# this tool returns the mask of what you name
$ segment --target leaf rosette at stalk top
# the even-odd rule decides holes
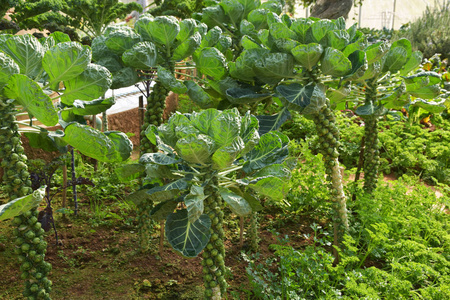
[[[139,162],[146,165],[148,179],[161,178],[172,178],[174,181],[163,186],[146,189],[147,197],[159,203],[151,214],[161,219],[161,209],[164,219],[167,218],[166,231],[170,244],[184,256],[193,257],[200,253],[209,240],[211,223],[210,217],[203,212],[204,206],[202,202],[212,196],[205,191],[214,179],[218,181],[218,186],[213,186],[233,212],[240,216],[261,209],[261,205],[248,191],[280,201],[288,191],[287,183],[293,163],[288,158],[288,137],[278,132],[272,132],[259,136],[258,131],[258,120],[248,113],[242,117],[236,109],[220,111],[213,108],[190,114],[177,114],[172,116],[167,123],[159,126],[149,126],[145,132],[150,141],[159,147],[160,152],[143,154]],[[184,202],[186,209],[174,211],[177,202]],[[235,175],[238,172],[246,177],[237,180]]]

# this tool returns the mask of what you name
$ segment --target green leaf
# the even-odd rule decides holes
[[[297,38],[297,34],[286,26],[284,23],[274,23],[269,26],[269,31],[271,36],[275,39],[291,39],[293,40]]]
[[[34,191],[32,194],[17,198],[7,203],[0,206],[0,221],[1,221],[19,216],[28,211],[37,207],[41,202],[44,198],[45,194],[45,187],[41,187],[40,189]]]
[[[253,38],[256,38],[258,33],[255,28],[255,27],[252,23],[245,19],[242,19],[240,23],[240,32],[242,36],[245,35],[249,36]]]
[[[201,134],[191,134],[178,140],[176,144],[175,148],[179,156],[185,161],[189,163],[203,165],[210,163],[210,157],[213,152],[214,142],[209,136]]]
[[[92,41],[91,45],[92,53],[92,60],[97,63],[98,63],[98,61],[107,57],[115,56],[118,57],[116,54],[107,47],[105,42],[107,38],[107,36],[103,35],[95,37]]]
[[[378,61],[368,65],[368,67],[364,74],[360,77],[355,80],[357,81],[364,81],[368,79],[374,78],[376,75],[380,74],[381,70],[381,63]]]
[[[237,0],[243,5],[244,9],[243,17],[246,18],[249,13],[250,12],[255,9],[261,6],[261,1],[259,0]]]
[[[273,131],[262,135],[260,139],[258,144],[248,153],[244,157],[245,162],[243,166],[243,170],[247,173],[251,173],[252,171],[261,169],[268,165],[281,163],[288,155],[287,145],[289,141],[286,136],[278,132],[273,132]]]
[[[163,186],[158,186],[148,190],[147,193],[149,195],[149,199],[156,202],[160,202],[164,201],[171,200],[177,197],[180,192],[185,190],[188,186],[188,185],[185,179],[180,179]]]
[[[244,142],[240,136],[237,136],[230,144],[222,146],[216,150],[212,157],[212,168],[215,170],[222,170],[231,166],[236,159],[240,156],[245,147]]]
[[[201,43],[200,48],[210,47],[214,47],[222,36],[222,30],[218,27],[216,26],[208,31],[207,33],[202,39]]]
[[[311,24],[310,30],[307,33],[309,36],[312,42],[321,44],[322,46],[326,46],[326,38],[325,38],[328,32],[336,29],[336,25],[331,21],[326,19],[322,19]]]
[[[376,43],[369,46],[365,49],[366,55],[368,62],[368,64],[371,64],[377,61],[383,57],[388,51],[388,47],[386,43],[381,41]]]
[[[364,51],[357,50],[351,54],[350,54],[348,58],[351,62],[352,68],[350,72],[344,79],[350,81],[356,80],[364,75],[368,67],[366,56]]]
[[[215,102],[214,101],[196,82],[192,81],[185,81],[184,83],[188,89],[187,93],[190,99],[199,106],[204,109],[206,108],[210,108],[215,106]]]
[[[211,221],[207,215],[203,214],[193,223],[189,221],[187,209],[183,209],[169,215],[167,218],[165,229],[165,233],[169,242],[175,251],[179,251],[184,257],[195,257],[205,248],[209,241],[211,235],[210,231]]]
[[[268,29],[267,19],[267,15],[270,11],[266,9],[263,9],[259,8],[261,9],[256,9],[251,11],[248,15],[248,21],[252,23],[253,24],[256,31],[258,31],[262,29]]]
[[[204,188],[196,185],[192,185],[190,189],[190,193],[185,197],[184,202],[186,206],[188,212],[188,216],[189,222],[193,223],[198,220],[203,213],[204,209],[204,200],[209,196],[204,194]]]
[[[342,102],[346,100],[346,99],[350,94],[351,90],[349,86],[342,86],[338,89],[328,88],[326,94],[331,103],[337,104]]]
[[[259,141],[260,137],[258,132],[259,122],[256,116],[251,115],[249,111],[248,110],[247,112],[241,119],[241,127],[240,136],[245,144],[245,148],[242,150],[242,154],[244,154],[250,151]]]
[[[114,31],[107,36],[105,40],[105,43],[108,49],[118,56],[122,56],[124,52],[130,49],[137,43],[141,41],[141,37],[135,32],[131,28],[123,26],[123,27]]]
[[[376,106],[372,104],[366,104],[366,105],[358,107],[355,112],[357,115],[364,116],[381,116],[385,115],[388,111],[383,105]]]
[[[0,93],[1,95],[3,89],[6,85],[10,77],[15,74],[19,74],[20,73],[20,69],[13,59],[1,52],[0,53]]]
[[[179,32],[176,38],[180,43],[184,43],[187,39],[193,36],[197,29],[197,21],[193,19],[189,18],[188,19],[184,19],[179,22],[180,28]]]
[[[276,89],[277,93],[281,96],[280,99],[283,103],[286,106],[290,109],[298,111],[304,114],[315,114],[319,112],[326,103],[326,99],[325,90],[324,86],[320,84],[316,85],[314,84],[310,84],[303,86],[297,83],[294,83],[289,85],[279,85]]]
[[[271,131],[274,131],[279,129],[284,122],[291,118],[291,115],[288,108],[287,107],[283,107],[281,111],[277,114],[269,116],[256,116],[259,122],[259,134],[262,135]]]
[[[244,11],[244,6],[237,0],[223,0],[219,2],[219,4],[222,8],[225,14],[230,20],[236,29],[237,28],[240,22],[243,17]]]
[[[255,41],[255,40],[250,37],[246,35],[244,35],[241,40],[240,43],[241,46],[246,50],[253,49],[257,49],[262,47]]]
[[[221,36],[218,41],[215,45],[215,49],[216,48],[221,52],[226,55],[227,52],[232,50],[230,50],[230,48],[232,45],[232,41],[231,37],[227,36]]]
[[[282,79],[286,77],[292,77],[294,68],[294,60],[292,55],[284,53],[267,53],[260,59],[256,61],[255,66],[255,72],[258,74],[258,78],[265,82],[269,84],[276,84]]]
[[[261,179],[256,180],[255,184],[252,182],[247,186],[256,192],[262,195],[278,201],[282,200],[289,191],[289,186],[288,181],[273,176],[269,176]]]
[[[266,1],[259,6],[259,8],[268,10],[273,13],[277,15],[281,14],[282,12],[283,6],[281,2],[282,1],[274,0],[268,0],[270,1]]]
[[[152,163],[150,164],[165,165],[170,165],[177,164],[181,162],[181,160],[179,159],[174,158],[163,153],[158,152],[156,153],[145,153],[140,157],[139,162],[141,164],[147,164]]]
[[[69,109],[75,114],[78,115],[95,115],[103,112],[110,108],[110,107],[116,103],[114,97],[109,97],[111,98],[103,99],[99,99],[91,101],[85,101],[75,100],[73,103],[73,107]]]
[[[83,125],[76,123],[72,123],[65,128],[63,140],[85,155],[104,162],[118,162],[122,161],[121,155],[116,149],[115,143],[103,133],[89,126]]]
[[[327,46],[330,47],[334,48],[341,51],[349,44],[350,37],[348,33],[344,30],[331,30],[333,31],[328,31],[326,35],[327,42]]]
[[[294,31],[297,35],[297,38],[296,38],[299,42],[303,44],[307,44],[313,42],[308,33],[310,29],[313,22],[309,19],[300,18],[300,19],[295,20],[291,25],[290,29]]]
[[[224,188],[219,188],[219,192],[222,198],[229,206],[232,211],[232,212],[241,217],[248,215],[252,212],[252,208],[251,207],[244,197],[234,193],[228,189]]]
[[[440,101],[427,101],[423,99],[418,98],[411,102],[411,106],[414,106],[419,107],[431,113],[433,113],[437,114],[442,112],[447,109],[446,104],[445,106],[446,99],[444,99]]]
[[[154,44],[150,42],[146,41],[145,42],[141,42],[134,44],[132,48],[125,51],[122,55],[122,59],[125,65],[141,70],[147,70],[157,66],[157,56],[158,58],[157,50]]]
[[[360,41],[353,43],[347,45],[342,52],[343,52],[344,56],[348,57],[350,54],[358,50],[363,50],[364,46],[364,43]]]
[[[58,122],[58,115],[49,96],[44,93],[38,84],[25,75],[19,74],[13,74],[10,78],[7,85],[4,89],[4,94],[8,97],[16,100],[30,113],[46,126],[55,126]]]
[[[145,171],[145,166],[139,163],[135,163],[131,164],[126,164],[117,168],[113,169],[118,178],[121,182],[128,182],[135,179],[139,178]]]
[[[419,98],[427,99],[431,99],[437,97],[440,93],[440,86],[439,88],[440,80],[440,75],[434,72],[421,72],[408,77],[403,77],[406,84],[406,90],[411,96]]]
[[[231,63],[228,64],[230,71],[230,75],[235,78],[244,80],[245,81],[253,81],[253,77],[257,75],[254,70],[256,62],[264,55],[268,54],[270,50],[261,48],[259,49],[250,49],[243,51],[239,57],[236,60],[235,64]]]
[[[421,64],[423,59],[423,55],[422,52],[418,51],[414,51],[411,56],[407,62],[402,68],[400,71],[400,75],[404,76],[405,75],[414,70]]]
[[[158,78],[162,85],[168,89],[169,89],[175,93],[179,94],[183,94],[187,92],[187,88],[182,82],[178,81],[172,73],[166,69],[160,66],[158,66]]]
[[[206,75],[210,76],[216,80],[219,80],[223,78],[227,75],[226,60],[224,55],[220,51],[215,48],[211,47],[207,47],[200,50],[200,51],[194,58],[196,65],[200,72]]]
[[[218,148],[232,143],[239,134],[241,125],[241,119],[239,113],[235,110],[226,110],[221,113],[217,115],[214,119],[210,121],[211,123],[208,134],[215,142],[215,147]]]
[[[112,89],[116,89],[133,85],[139,80],[138,76],[135,70],[136,69],[134,69],[130,67],[126,67],[112,74],[113,76],[113,81],[110,88]]]
[[[231,103],[240,105],[243,104],[250,104],[259,102],[272,97],[270,93],[262,93],[264,94],[254,92],[253,90],[246,88],[231,88],[226,91],[226,94],[227,98]]]
[[[150,217],[157,222],[161,222],[166,220],[169,215],[172,214],[178,205],[178,202],[173,200],[169,200],[157,204],[151,211],[150,213]]]
[[[96,64],[100,65],[108,69],[111,73],[117,72],[124,68],[124,66],[122,65],[120,57],[112,53],[111,56],[105,56],[96,61]]]
[[[57,44],[65,42],[70,42],[71,40],[69,36],[69,35],[59,31],[54,31],[56,32],[52,32],[45,40],[45,45],[47,45],[48,49],[56,45]]]
[[[326,48],[325,51],[324,56],[322,60],[321,69],[324,75],[330,75],[336,77],[341,77],[346,75],[350,73],[352,69],[352,65],[349,59],[345,57],[341,51],[334,49],[330,48]]]
[[[272,176],[282,179],[284,179],[289,180],[291,176],[291,170],[287,168],[284,164],[273,164],[265,167],[261,169],[254,174],[251,176],[255,178],[261,177]]]
[[[151,41],[163,45],[167,48],[165,49],[170,49],[177,36],[180,31],[180,26],[178,21],[175,17],[171,16],[158,16],[152,20],[144,19],[141,18],[136,22],[135,27],[136,31],[146,40]]]
[[[96,99],[104,95],[110,87],[112,83],[112,75],[106,68],[95,64],[89,64],[82,73],[74,78],[64,81],[65,89],[64,93],[61,97],[61,102],[67,105],[72,105],[75,100],[89,100]]]
[[[403,68],[403,67],[406,63],[408,59],[408,53],[406,49],[402,47],[398,47],[392,48],[391,46],[391,48],[386,55],[383,60],[382,68],[382,72],[386,72],[389,71],[392,73],[394,73],[398,71]]]
[[[202,39],[200,33],[196,32],[186,40],[182,43],[175,49],[173,54],[172,57],[173,60],[178,61],[182,60],[192,55],[195,51],[200,45]]]
[[[28,139],[28,143],[31,147],[44,150],[49,152],[58,151],[61,153],[67,153],[67,144],[61,139],[64,135],[63,131],[59,130],[54,132],[50,132],[44,129],[41,129],[41,132],[27,132],[23,133]]]
[[[145,202],[149,199],[149,195],[147,193],[148,189],[142,189],[137,191],[136,191],[126,196],[126,198],[125,198],[127,202],[131,202],[133,203],[137,206],[144,202]]]
[[[288,39],[277,39],[275,42],[276,47],[282,52],[286,53],[291,54],[292,49],[293,49],[299,45],[300,45],[300,43],[294,40]]]
[[[220,5],[216,5],[214,6],[209,6],[204,8],[202,12],[202,19],[201,21],[206,24],[210,28],[212,28],[216,26],[223,26],[223,24],[227,23],[226,20],[226,16],[223,9]]]
[[[191,118],[190,120],[192,125],[194,125],[198,130],[204,134],[208,134],[210,126],[211,126],[211,121],[217,117],[220,113],[217,109],[211,108],[204,110],[199,111],[201,112],[194,112],[191,114]]]
[[[42,65],[44,69],[50,77],[50,84],[54,90],[58,90],[58,86],[59,82],[73,79],[85,71],[91,60],[91,52],[89,47],[73,42],[65,42],[56,45],[46,52],[42,61]]]
[[[117,155],[117,161],[124,161],[128,159],[131,155],[131,153],[133,149],[133,145],[125,133],[118,131],[105,131],[104,133],[113,143],[115,147],[116,157]]]
[[[16,35],[9,38],[4,42],[0,42],[0,50],[6,54],[15,61],[15,63],[19,66],[21,74],[26,75],[31,78],[33,78],[41,72],[42,68],[42,62],[44,55],[44,49],[37,39],[29,33],[25,35]]]
[[[304,45],[300,45],[292,49],[291,52],[297,62],[301,65],[309,70],[310,70],[317,64],[321,57],[323,52],[323,49],[321,45],[316,43],[309,43],[311,44]]]

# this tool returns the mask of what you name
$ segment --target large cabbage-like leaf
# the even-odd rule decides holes
[[[310,42],[313,42],[321,44],[326,47],[326,36],[329,31],[334,30],[336,29],[336,25],[330,20],[325,19],[314,22],[307,33],[312,41]]]
[[[253,24],[256,31],[258,31],[262,29],[268,29],[267,20],[267,15],[270,11],[266,9],[262,9],[260,8],[258,9],[252,10],[248,15],[248,21],[252,23]]]
[[[175,158],[163,153],[158,152],[154,153],[143,153],[139,160],[139,163],[144,164],[148,164],[148,163],[160,165],[171,165],[176,164],[181,162],[181,160]]]
[[[357,115],[364,116],[372,116],[370,115],[379,116],[385,115],[388,111],[383,105],[376,106],[372,104],[366,104],[366,105],[358,107],[355,112]]]
[[[222,146],[216,150],[212,157],[212,168],[216,170],[222,170],[231,166],[235,160],[239,157],[242,151],[244,150],[245,146],[244,142],[240,136],[237,136],[230,144]]]
[[[87,101],[75,100],[72,107],[67,107],[60,111],[61,117],[64,121],[72,120],[76,120],[76,116],[95,115],[101,113],[105,111],[115,104],[115,97],[104,99],[99,99],[91,101]]]
[[[251,207],[245,198],[235,193],[228,189],[224,188],[219,188],[219,192],[222,198],[229,206],[232,211],[237,215],[241,217],[245,216],[251,213],[252,212],[252,208]]]
[[[222,36],[222,31],[220,28],[216,26],[208,31],[207,33],[202,39],[201,43],[200,48],[210,47],[214,47],[215,46]]]
[[[156,66],[158,54],[157,55],[157,50],[154,44],[150,42],[145,41],[134,44],[132,48],[125,51],[122,55],[122,59],[125,65],[135,68],[135,69],[146,70]]]
[[[131,153],[133,149],[133,145],[131,141],[127,136],[125,133],[118,131],[105,131],[104,134],[112,141],[115,146],[115,150],[118,156],[119,161],[126,161],[131,155]]]
[[[150,213],[150,217],[157,222],[165,221],[170,214],[172,214],[178,205],[178,202],[174,200],[169,200],[159,203],[152,209]]]
[[[352,69],[352,65],[349,59],[345,57],[341,51],[334,49],[330,48],[326,48],[325,51],[324,56],[322,60],[321,69],[323,74],[337,77],[341,77],[346,75],[350,73]]]
[[[259,122],[259,134],[262,135],[271,131],[273,131],[279,129],[284,122],[291,118],[291,115],[288,108],[287,107],[283,107],[281,111],[277,114],[268,116],[269,115],[262,115],[256,116]]]
[[[252,171],[261,169],[267,165],[281,163],[288,155],[288,151],[287,146],[289,139],[283,134],[279,132],[274,132],[272,131],[262,135],[260,139],[258,144],[248,153],[244,157],[245,162],[243,166],[243,170],[247,173],[251,173]]]
[[[216,148],[218,148],[222,146],[231,144],[239,134],[241,125],[241,119],[238,111],[234,109],[235,110],[226,110],[219,114],[211,121],[211,125],[207,134],[214,140]]]
[[[256,61],[255,66],[255,72],[257,73],[257,77],[269,84],[275,84],[284,78],[293,76],[294,64],[294,60],[292,55],[284,53],[268,53],[260,59]]]
[[[67,105],[71,105],[76,100],[91,100],[96,99],[105,94],[112,84],[112,76],[108,69],[99,65],[93,64],[89,64],[81,74],[71,79],[63,82],[66,88],[63,95],[61,97],[62,102]]]
[[[369,64],[371,64],[380,59],[389,51],[388,47],[386,43],[381,41],[376,43],[369,46],[365,49],[367,59]]]
[[[440,93],[440,88],[439,86],[440,82],[440,78],[441,78],[439,74],[434,72],[421,72],[408,77],[403,77],[406,85],[406,91],[411,95],[418,98],[431,99],[437,97]]]
[[[330,47],[334,48],[341,51],[346,47],[349,42],[350,38],[349,34],[344,30],[331,30],[333,31],[328,31],[326,35],[327,42],[327,46]]]
[[[269,26],[269,31],[271,36],[275,39],[291,39],[293,40],[297,38],[297,36],[295,32],[290,29],[283,23],[274,23]]]
[[[295,110],[301,112],[305,114],[309,114],[318,113],[325,104],[326,102],[326,97],[325,93],[324,86],[320,84],[310,84],[303,86],[297,83],[294,83],[289,85],[281,85],[276,88],[276,91],[280,94],[280,98],[285,106],[286,106],[290,109]]]
[[[310,70],[318,63],[323,52],[323,49],[321,45],[316,43],[309,43],[311,44],[304,45],[300,45],[292,49],[291,52],[297,62],[304,67]]]
[[[416,51],[412,53],[411,56],[407,62],[402,68],[400,71],[400,75],[404,75],[403,76],[414,70],[421,64],[423,59],[423,55],[422,52],[418,51]]]
[[[4,53],[0,52],[0,94],[1,94],[4,87],[7,83],[10,77],[15,74],[19,74],[20,70],[19,66],[15,63],[15,61],[6,55]]]
[[[183,94],[187,92],[187,88],[182,82],[178,81],[172,73],[166,69],[160,66],[158,66],[158,71],[157,71],[159,82],[160,80],[161,84],[175,93],[179,94]]]
[[[89,126],[83,125],[76,123],[71,123],[64,129],[65,135],[63,140],[85,155],[104,162],[120,162],[124,160],[120,152],[116,148],[116,144],[105,134]]]
[[[91,61],[91,51],[89,47],[75,42],[65,42],[56,45],[46,52],[42,61],[42,66],[49,76],[50,80],[50,84],[54,90],[57,90],[59,82],[69,80],[76,77],[86,70]]]
[[[196,32],[177,47],[176,48],[173,53],[172,58],[173,60],[177,61],[182,60],[192,55],[195,51],[200,45],[202,39],[200,33]]]
[[[152,41],[159,44],[164,45],[167,49],[171,49],[172,44],[175,40],[177,36],[180,31],[180,26],[178,21],[175,17],[171,16],[159,16],[148,22],[148,19],[140,19],[135,25],[136,31],[146,40]]]
[[[30,34],[24,35],[17,35],[7,38],[5,42],[0,42],[0,50],[6,54],[16,62],[20,69],[20,73],[26,75],[31,78],[33,78],[38,75],[41,71],[42,67],[42,62],[44,55],[44,49],[40,43],[35,37]]]
[[[190,222],[193,223],[203,214],[204,208],[204,200],[209,196],[204,194],[204,188],[200,186],[194,185],[192,185],[190,189],[190,193],[184,198],[184,202],[186,206],[188,213],[188,217]]]
[[[180,28],[179,32],[176,38],[179,43],[183,43],[184,42],[190,37],[194,35],[194,34],[197,30],[197,21],[193,19],[189,18],[188,19],[184,19],[179,22]]]
[[[158,186],[148,190],[147,193],[152,201],[160,202],[175,199],[177,195],[188,187],[188,184],[186,180],[188,178],[183,178],[170,183],[163,186]]]
[[[270,198],[274,200],[278,200],[279,201],[283,199],[289,190],[289,186],[288,181],[277,177],[272,176],[268,176],[261,179],[258,179],[255,183],[251,182],[249,183],[248,187],[252,189],[258,193],[262,195]]]
[[[129,163],[114,169],[115,174],[116,174],[118,179],[122,182],[128,182],[135,179],[139,178],[145,171],[145,167],[143,164],[137,163]],[[147,194],[145,193],[145,194],[147,198]]]
[[[191,134],[178,140],[175,147],[179,156],[185,161],[194,164],[204,165],[210,163],[210,158],[213,152],[214,142],[210,137],[202,134]]]
[[[16,100],[30,113],[46,126],[55,126],[58,122],[58,115],[49,96],[44,93],[38,84],[25,75],[20,74],[16,74],[11,76],[6,87],[4,89],[4,94],[8,97]]]
[[[440,113],[447,109],[446,104],[445,106],[446,99],[444,99],[440,101],[429,101],[422,99],[418,98],[411,102],[411,106],[414,106],[419,107],[431,113]]]
[[[109,50],[120,57],[124,52],[133,47],[137,43],[141,41],[141,37],[129,27],[123,26],[124,27],[118,28],[108,34],[104,42]]]
[[[188,89],[187,93],[190,99],[192,100],[198,105],[202,108],[207,108],[214,107],[215,103],[213,99],[209,96],[209,94],[204,91],[196,82],[189,80],[190,81],[185,81],[184,83]]]
[[[297,39],[300,43],[305,44],[307,44],[313,42],[313,41],[310,37],[309,33],[313,20],[301,18],[296,20],[291,24],[290,29],[294,31],[297,35]]]
[[[216,80],[220,80],[227,75],[226,60],[224,55],[220,51],[215,48],[211,47],[207,47],[200,50],[194,58],[196,65],[200,72],[206,75],[210,76]]]
[[[124,87],[127,87],[132,85],[139,81],[139,78],[134,68],[129,67],[127,67],[122,69],[117,72],[113,73],[113,80],[110,88],[112,89],[116,89]]]
[[[255,116],[251,115],[249,111],[241,118],[241,127],[240,136],[242,139],[245,145],[244,149],[243,149],[241,154],[244,154],[248,152],[259,142],[260,136],[258,132],[259,123],[257,118]]]
[[[225,22],[226,24],[226,16],[224,12],[222,7],[219,5],[215,5],[213,6],[209,6],[204,8],[202,12],[202,22],[206,24],[210,28],[212,28],[216,26],[222,26]]]
[[[15,199],[7,203],[0,206],[0,221],[16,217],[32,209],[37,207],[44,198],[45,194],[45,187],[42,187],[36,190],[31,194]]]
[[[208,134],[211,125],[211,121],[217,117],[220,113],[217,109],[211,108],[197,112],[193,112],[190,119],[191,123],[201,132],[204,134]]]
[[[175,251],[179,251],[184,257],[196,257],[206,246],[209,241],[211,235],[210,231],[211,221],[206,214],[201,215],[193,224],[189,220],[187,209],[183,209],[169,215],[167,218],[165,229],[165,233],[169,242]]]
[[[229,18],[234,27],[237,28],[241,20],[244,16],[243,17],[244,11],[244,6],[237,0],[222,0],[224,1],[220,1],[219,5],[221,6],[224,11],[225,15]]]
[[[273,96],[269,93],[256,93],[254,90],[246,88],[232,88],[226,90],[226,94],[227,98],[231,103],[236,104],[250,104],[259,102],[272,97],[270,96]]]
[[[350,54],[348,58],[351,62],[352,68],[350,72],[346,77],[345,75],[345,79],[351,81],[356,80],[361,77],[364,76],[365,73],[368,68],[367,60],[364,51],[357,50]]]

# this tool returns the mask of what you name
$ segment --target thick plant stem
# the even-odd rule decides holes
[[[364,163],[364,191],[368,193],[372,193],[376,189],[378,177],[378,169],[380,157],[379,156],[378,124],[377,115],[369,115],[364,118],[365,122],[365,140]],[[365,105],[371,105],[369,104],[375,105],[377,97],[376,80],[374,80],[369,82],[366,88],[366,98]]]
[[[154,228],[154,222],[149,216],[149,212],[153,206],[152,203],[146,202],[144,203],[140,203],[137,207],[138,232],[140,248],[141,252],[147,252],[150,250],[151,246],[150,240],[151,234]]]
[[[147,97],[147,102],[146,111],[144,115],[144,119],[140,135],[140,149],[141,155],[147,153],[156,152],[157,150],[144,134],[146,129],[149,125],[160,126],[163,122],[163,113],[165,108],[165,104],[166,98],[169,94],[169,90],[164,87],[161,82],[157,81],[153,88],[151,93]],[[165,67],[168,65],[168,69],[174,74],[174,63],[167,63]]]
[[[312,116],[316,126],[319,137],[319,149],[323,156],[327,174],[327,178],[331,192],[331,198],[333,205],[333,214],[334,234],[335,246],[339,246],[343,236],[349,228],[346,204],[346,197],[343,188],[342,178],[339,165],[338,157],[339,155],[337,150],[339,142],[339,131],[335,123],[335,116],[333,112],[329,107],[329,103],[326,104],[318,114]],[[337,252],[334,252],[336,259],[338,259]]]
[[[249,239],[250,237],[250,248],[252,252],[257,252],[259,249],[259,244],[258,246],[259,241],[258,230],[259,225],[258,222],[258,213],[256,212],[252,212],[250,218]]]
[[[204,282],[205,288],[205,299],[222,299],[222,295],[225,295],[227,284],[225,280],[225,265],[224,261],[225,257],[224,239],[223,220],[224,214],[222,210],[222,204],[223,200],[217,190],[218,185],[217,178],[214,177],[210,180],[208,185],[205,189],[205,194],[210,195],[204,202],[204,213],[208,215],[211,220],[211,235],[210,240],[203,252],[203,259],[202,263],[203,267]]]
[[[43,238],[44,231],[38,221],[38,212],[36,207],[14,218],[13,223],[16,227],[13,231],[16,246],[14,250],[21,265],[21,279],[25,280],[25,288],[23,292],[24,297],[32,299],[50,299],[51,281],[46,278],[51,269],[51,264],[44,261],[47,245]],[[15,124],[15,109],[13,104],[4,104],[0,99],[0,128],[6,128],[1,136],[0,145],[0,159],[2,159],[1,165],[4,171],[3,182],[5,189],[11,200],[28,195],[32,193],[31,182],[29,175],[28,168],[26,164],[27,158],[24,154],[24,149],[21,142],[17,124]]]

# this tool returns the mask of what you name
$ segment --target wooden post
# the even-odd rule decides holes
[[[165,236],[164,231],[165,221],[161,221],[160,224],[160,237],[159,250],[159,254],[162,260],[163,254],[164,240]]]
[[[243,239],[244,223],[244,218],[242,215],[240,218],[240,240],[239,244],[241,249],[243,248]]]
[[[138,110],[139,114],[139,132],[141,132],[144,121],[144,104],[143,100],[144,98],[142,94],[140,97],[139,95],[139,106]],[[138,137],[141,139],[141,136]]]

